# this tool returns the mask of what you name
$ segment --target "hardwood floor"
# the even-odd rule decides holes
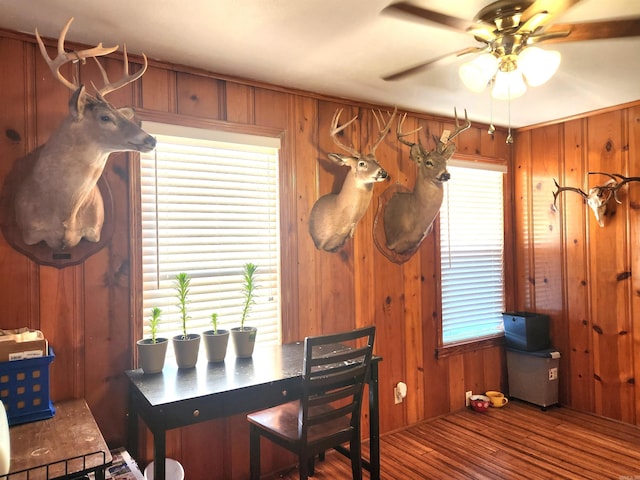
[[[560,407],[551,407],[546,410],[513,399],[506,407],[483,413],[466,410],[415,425],[397,432],[383,435],[381,439],[381,480],[444,479],[450,480],[467,479],[526,480],[589,479],[640,480],[640,428],[631,425]],[[333,451],[326,454],[326,461],[317,464],[314,480],[338,480],[351,478],[350,465],[345,457]],[[298,480],[297,469],[274,478]],[[368,442],[364,447],[364,455],[368,456]],[[370,478],[365,470],[364,479]]]

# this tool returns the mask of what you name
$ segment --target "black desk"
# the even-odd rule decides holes
[[[126,371],[130,381],[129,410],[130,415],[128,449],[137,459],[138,435],[138,415],[154,435],[154,479],[165,480],[166,436],[168,430],[214,419],[267,408],[299,398],[301,394],[301,379],[304,348],[302,342],[269,348],[257,348],[251,358],[241,359],[229,354],[224,363],[211,364],[200,362],[194,369],[179,369],[169,361],[160,374],[144,375],[141,369]],[[369,380],[370,462],[363,460],[364,467],[371,472],[371,480],[380,480],[380,470],[378,388],[378,364],[382,357],[373,357]]]

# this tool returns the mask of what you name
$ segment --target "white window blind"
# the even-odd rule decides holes
[[[452,178],[445,183],[444,198],[440,213],[442,308],[442,345],[466,341],[499,334],[503,331],[502,314],[504,310],[503,267],[504,234],[503,211],[503,175],[506,169],[493,165],[477,164],[468,167],[468,162],[453,161],[447,166]]]
[[[144,332],[148,337],[150,312],[156,306],[163,310],[158,335],[168,338],[181,333],[179,316],[174,287],[175,276],[182,271],[188,273],[191,278],[188,312],[190,317],[187,328],[189,333],[198,333],[211,329],[211,313],[218,312],[218,328],[227,329],[239,326],[244,298],[242,293],[244,265],[249,262],[256,264],[256,299],[244,326],[257,326],[256,344],[280,344],[280,253],[279,230],[278,165],[279,139],[144,122],[143,128],[157,138],[155,151],[140,155],[142,226],[143,300]]]

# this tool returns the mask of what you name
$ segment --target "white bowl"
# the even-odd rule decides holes
[[[184,470],[181,464],[177,461],[173,459],[167,458],[165,460],[165,474],[166,480],[184,480]],[[154,480],[154,463],[152,460],[147,466],[144,471],[144,478],[147,480]]]

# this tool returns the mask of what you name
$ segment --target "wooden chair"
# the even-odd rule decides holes
[[[306,480],[309,475],[313,475],[315,455],[323,455],[325,451],[348,442],[353,479],[362,479],[361,440],[361,406],[366,375],[371,362],[375,328],[371,326],[349,332],[305,338],[301,399],[247,415],[250,426],[250,479],[256,480],[260,479],[260,440],[262,436],[298,455],[300,480]]]

